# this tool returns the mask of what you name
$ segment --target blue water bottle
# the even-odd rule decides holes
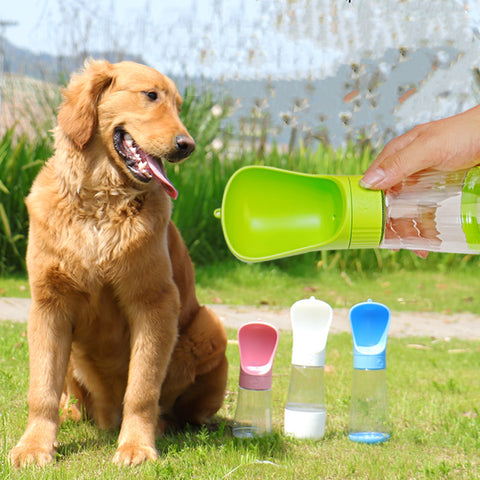
[[[390,321],[390,310],[385,305],[368,300],[367,302],[359,303],[350,309],[350,319],[353,341],[353,363],[354,367],[350,413],[349,437],[351,441],[366,443],[380,443],[390,439],[390,432],[388,414],[387,384],[386,377],[386,351],[388,332]]]

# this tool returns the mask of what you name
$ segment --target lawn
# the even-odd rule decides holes
[[[297,300],[314,295],[337,308],[346,308],[370,298],[387,305],[393,311],[417,311],[451,313],[468,312],[480,314],[480,278],[477,268],[455,269],[444,271],[419,268],[415,271],[400,269],[396,271],[386,271],[374,270],[366,272],[327,270],[307,263],[301,263],[296,269],[289,265],[287,269],[276,263],[247,265],[237,261],[232,261],[205,266],[196,266],[197,293],[201,302],[206,304],[219,303],[230,305],[263,305],[275,307],[289,307]],[[0,277],[0,296],[29,298],[30,294],[28,281],[25,275]]]
[[[480,477],[480,383],[477,378],[480,367],[480,341],[439,341],[428,338],[389,339],[387,362],[389,400],[392,437],[387,443],[374,446],[355,444],[348,440],[348,420],[352,370],[352,347],[350,334],[330,335],[327,346],[326,397],[328,415],[325,438],[318,442],[294,440],[283,436],[283,410],[286,399],[290,371],[291,333],[282,331],[275,361],[272,392],[273,435],[252,440],[238,440],[230,433],[237,398],[239,362],[235,331],[229,330],[228,356],[230,364],[228,389],[225,404],[210,427],[169,433],[156,443],[161,456],[158,461],[133,468],[119,469],[111,463],[116,444],[117,432],[100,432],[92,423],[67,422],[60,429],[57,462],[43,469],[32,468],[17,472],[7,465],[6,454],[19,438],[26,423],[27,359],[26,325],[0,322],[0,479],[128,479],[132,478],[151,479],[191,478],[202,479],[308,479],[312,478],[339,479],[472,479]]]

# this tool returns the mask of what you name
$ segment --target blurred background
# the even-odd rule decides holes
[[[181,0],[171,1],[106,0],[19,0],[2,5],[0,13],[0,89],[1,93],[0,148],[0,271],[22,270],[28,222],[22,203],[34,176],[52,150],[50,133],[61,98],[60,90],[73,70],[80,68],[88,57],[118,61],[126,59],[146,63],[174,79],[185,99],[182,115],[199,147],[191,160],[170,173],[180,192],[173,214],[197,263],[228,257],[218,223],[211,213],[220,204],[224,185],[235,169],[245,164],[260,163],[309,172],[353,174],[363,171],[386,141],[417,124],[468,110],[480,101],[480,66],[479,57],[480,5],[476,0],[258,0]],[[380,266],[379,254],[369,254],[359,263]],[[177,211],[189,211],[189,220],[179,217]]]
[[[340,145],[350,139],[368,138],[375,142],[382,142],[416,124],[465,110],[478,102],[480,91],[479,52],[480,7],[477,1],[433,0],[426,2],[406,0],[178,0],[174,2],[126,0],[20,0],[3,6],[0,15],[1,52],[3,57],[3,101],[1,127],[3,132],[15,122],[23,123],[20,106],[33,88],[45,88],[48,97],[54,85],[65,82],[71,71],[81,66],[86,58],[130,59],[146,63],[174,78],[182,89],[189,85],[200,91],[208,88],[218,100],[230,98],[232,123],[240,133],[253,135],[262,124],[268,141],[284,144],[302,139],[312,146],[319,141]]]

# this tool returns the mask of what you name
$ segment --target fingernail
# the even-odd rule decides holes
[[[367,172],[359,182],[360,185],[365,188],[374,188],[386,179],[385,171],[381,168],[377,168],[377,169]]]

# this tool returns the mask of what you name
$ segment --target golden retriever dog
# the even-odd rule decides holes
[[[197,302],[193,267],[181,236],[171,220],[171,198],[178,194],[166,175],[163,161],[178,163],[194,152],[195,144],[178,116],[181,100],[173,81],[151,68],[131,62],[112,64],[105,61],[89,61],[82,72],[74,76],[65,91],[55,131],[55,153],[39,173],[26,200],[30,218],[30,227],[27,260],[32,299],[28,323],[30,362],[29,412],[27,427],[17,446],[10,452],[10,460],[16,467],[28,464],[45,465],[55,458],[60,414],[78,419],[84,414],[106,430],[120,427],[118,445],[113,461],[120,466],[156,459],[155,433],[161,434],[167,422],[205,423],[222,406],[227,379],[226,338],[224,327],[214,313]]]

